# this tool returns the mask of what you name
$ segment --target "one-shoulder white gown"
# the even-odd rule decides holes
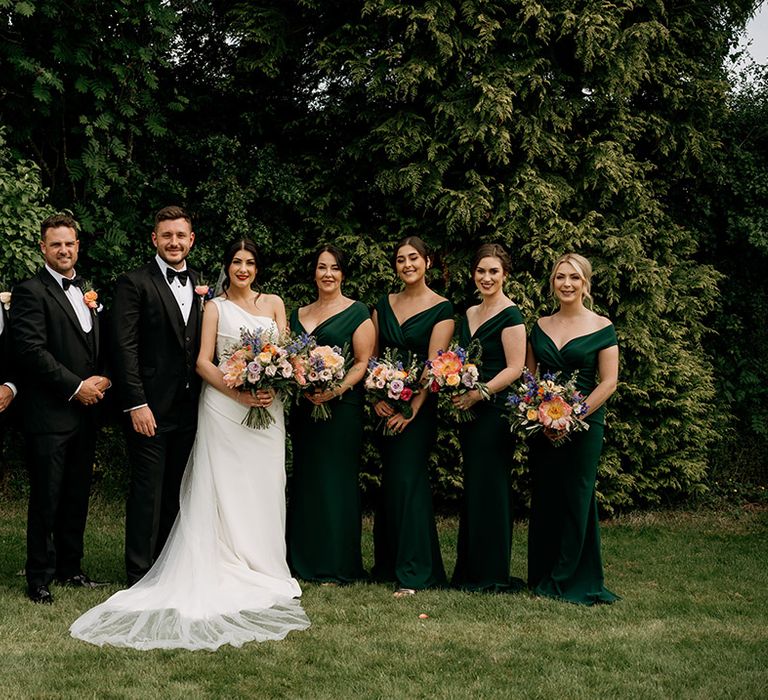
[[[139,649],[176,648],[214,650],[227,643],[237,647],[246,642],[282,639],[291,631],[306,629],[310,623],[298,599],[302,592],[296,580],[292,578],[286,560],[285,527],[285,429],[282,403],[276,399],[269,410],[276,422],[266,430],[256,430],[240,425],[247,409],[207,384],[200,398],[198,432],[181,487],[180,511],[164,550],[147,575],[131,588],[117,592],[105,602],[87,611],[69,628],[72,636],[100,646],[105,644]],[[239,339],[241,327],[277,329],[272,319],[252,315],[230,301],[216,298],[219,315],[217,346],[219,354]]]

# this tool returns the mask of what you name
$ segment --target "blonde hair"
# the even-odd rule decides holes
[[[554,264],[549,279],[550,293],[555,296],[554,283],[555,276],[560,265],[564,263],[569,263],[577,272],[583,283],[582,299],[587,299],[590,303],[594,300],[591,295],[591,287],[592,267],[590,261],[583,256],[576,253],[566,253],[557,259]]]

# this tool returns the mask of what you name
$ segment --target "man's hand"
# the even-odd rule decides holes
[[[0,385],[0,413],[6,410],[14,398],[13,391],[6,385]]]
[[[157,426],[154,416],[151,410],[147,405],[139,408],[135,409],[130,412],[133,428],[138,433],[150,437],[154,437]]]
[[[102,387],[106,388],[104,381],[106,378],[99,376],[91,376],[84,380],[79,390],[75,395],[75,398],[85,405],[94,405],[104,398]]]

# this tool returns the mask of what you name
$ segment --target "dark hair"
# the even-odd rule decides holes
[[[223,258],[224,279],[222,282],[222,289],[225,295],[230,285],[229,269],[235,256],[239,251],[244,250],[252,254],[256,262],[257,273],[261,268],[258,250],[255,243],[251,239],[245,238],[239,238],[231,243],[225,251]],[[255,280],[251,288],[260,293],[259,285]]]
[[[483,258],[490,257],[498,259],[501,263],[502,269],[505,274],[509,274],[511,269],[511,259],[509,255],[501,245],[494,243],[486,243],[479,247],[473,259],[471,270],[473,275],[479,263]]]
[[[163,221],[182,219],[186,220],[191,226],[192,222],[190,215],[181,207],[173,205],[161,208],[155,215],[154,224],[156,230],[159,223]]]
[[[73,229],[77,239],[78,235],[78,223],[70,214],[64,213],[56,213],[43,220],[41,224],[41,239],[44,240],[47,230],[57,228],[62,226]]]
[[[423,240],[417,236],[408,236],[404,238],[395,246],[391,262],[393,270],[396,270],[396,263],[398,254],[400,249],[405,246],[410,246],[414,248],[425,261],[428,267],[432,264],[432,259],[427,247]]]
[[[317,267],[319,261],[319,257],[324,253],[329,253],[334,257],[335,261],[341,272],[343,277],[346,277],[347,273],[346,255],[338,248],[333,245],[323,245],[315,251],[313,255],[311,272],[314,273]]]

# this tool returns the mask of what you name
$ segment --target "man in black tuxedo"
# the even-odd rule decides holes
[[[114,328],[114,373],[121,406],[126,415],[126,430],[130,469],[130,484],[126,510],[126,570],[129,586],[142,578],[162,549],[178,511],[180,484],[195,436],[197,416],[197,404],[201,383],[195,371],[202,319],[202,301],[194,292],[196,273],[187,269],[185,260],[194,242],[191,219],[182,208],[170,205],[157,213],[151,238],[157,253],[155,259],[138,269],[121,276],[117,281],[113,312]]]
[[[99,319],[95,303],[85,296],[75,270],[79,248],[77,225],[70,215],[56,214],[41,223],[41,247],[46,266],[34,277],[16,286],[13,292],[10,317],[23,429],[25,434],[30,487],[27,532],[26,578],[29,599],[39,603],[52,603],[49,585],[54,578],[65,585],[89,587],[97,586],[82,572],[83,543],[95,447],[98,406],[111,382],[104,374],[100,354]]]

